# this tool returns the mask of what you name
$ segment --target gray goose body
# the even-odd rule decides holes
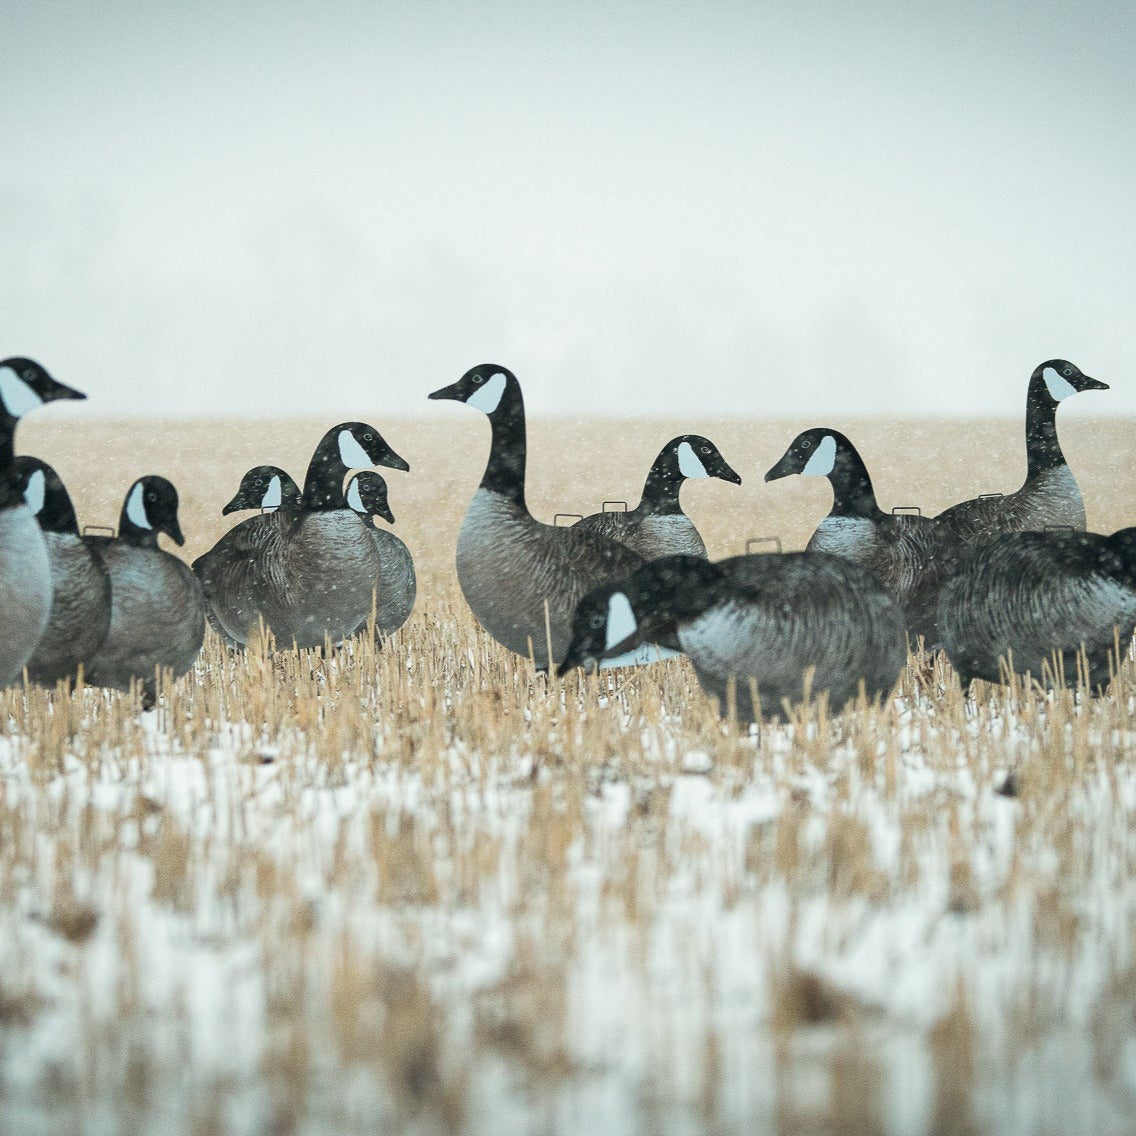
[[[65,533],[46,532],[44,536],[48,552],[53,589],[50,615],[47,627],[26,667],[31,680],[41,684],[52,684],[64,678],[76,675],[80,665],[93,656],[105,642],[111,626],[112,588],[108,570],[95,551],[78,536]]]
[[[869,571],[843,558],[808,552],[736,557],[710,565],[682,556],[649,563],[625,581],[597,590],[582,603],[574,624],[575,637],[569,653],[570,664],[592,661],[606,651],[624,652],[645,636],[678,645],[689,658],[704,689],[716,697],[725,713],[729,684],[734,681],[738,714],[754,720],[759,713],[751,694],[751,682],[756,684],[761,713],[768,717],[782,714],[784,704],[800,703],[809,689],[814,696],[824,692],[836,710],[857,696],[862,682],[869,699],[891,691],[907,659],[902,615]],[[615,630],[617,605],[627,605],[628,639]],[[607,640],[596,639],[597,628],[602,628]]]
[[[935,519],[948,528],[965,544],[975,544],[999,533],[1041,531],[1047,528],[1070,528],[1077,531],[1086,530],[1087,520],[1083,499],[1073,473],[1066,463],[1038,473],[1017,491],[1005,495],[977,498],[962,502],[946,510]]]
[[[280,509],[275,512],[247,518],[223,535],[212,548],[193,562],[193,570],[200,581],[207,599],[209,622],[230,646],[243,647],[259,625],[266,593],[264,565],[279,560],[286,538],[286,530],[292,519]]]
[[[643,557],[626,546],[579,526],[559,527],[542,523],[529,513],[524,494],[526,447],[523,397],[516,377],[504,367],[485,363],[468,371],[458,383],[433,393],[430,397],[461,401],[484,411],[491,420],[493,438],[485,473],[463,520],[456,551],[457,572],[462,592],[475,618],[494,639],[516,654],[533,658],[538,669],[560,662],[569,645],[573,614],[580,598],[598,585],[625,576],[643,563]]]
[[[384,638],[394,633],[406,622],[413,610],[416,597],[416,574],[412,555],[405,543],[392,533],[373,524],[371,518],[377,515],[393,525],[395,518],[389,507],[386,483],[380,475],[372,471],[364,471],[351,478],[344,491],[345,503],[364,520],[378,556],[379,573],[374,581],[375,631],[379,638]]]
[[[678,639],[705,690],[717,697],[724,712],[730,678],[735,680],[738,713],[753,720],[757,715],[749,684],[754,679],[765,716],[781,715],[783,703],[796,704],[805,698],[807,667],[815,668],[809,688],[814,695],[827,691],[829,703],[836,711],[857,697],[862,681],[869,699],[887,694],[894,686],[907,658],[902,616],[871,573],[843,559],[822,554],[788,553],[734,558],[718,563],[732,587],[731,593],[700,616],[678,626]]]
[[[800,434],[764,479],[770,481],[794,474],[826,477],[833,487],[833,510],[819,524],[806,545],[806,551],[839,556],[855,562],[871,572],[903,613],[906,630],[912,638],[922,636],[929,648],[938,645],[940,635],[937,623],[939,588],[961,553],[962,541],[937,519],[908,514],[888,514],[879,507],[867,468],[851,441],[839,431],[816,427]]]
[[[462,591],[476,619],[494,639],[518,654],[533,657],[538,668],[549,666],[548,642],[551,638],[552,660],[558,663],[568,646],[573,614],[580,599],[595,586],[627,575],[644,562],[642,557],[622,544],[576,527],[558,527],[540,523],[522,506],[489,489],[479,488],[472,499],[460,532],[457,549],[457,570]],[[549,625],[546,632],[546,601]]]
[[[112,597],[109,576],[95,550],[81,538],[69,494],[55,470],[38,459],[22,455],[16,459],[16,472],[21,492],[41,529],[48,554],[52,587],[51,609],[47,625],[26,667],[30,680],[47,686],[77,675],[80,667],[96,653],[107,636],[110,626]]]
[[[15,465],[15,429],[20,418],[45,403],[59,399],[81,399],[86,396],[54,380],[40,365],[22,356],[0,360],[0,687],[16,682],[37,647],[50,619],[53,592],[49,552],[38,522],[24,500]]]
[[[1023,485],[1014,493],[981,497],[962,502],[945,510],[936,519],[966,543],[975,543],[1001,532],[1038,531],[1048,528],[1070,528],[1083,532],[1087,523],[1083,499],[1075,478],[1063,455],[1056,432],[1056,413],[1059,402],[1080,391],[1108,389],[1107,385],[1086,375],[1067,360],[1053,359],[1039,365],[1032,374],[1027,392],[1026,430],[1027,476]]]
[[[328,639],[333,645],[354,634],[366,622],[372,610],[376,581],[382,567],[368,524],[348,507],[302,513],[291,526],[284,529],[277,549],[262,558],[260,612],[280,645],[319,649]]]
[[[19,678],[23,668],[33,654],[48,624],[52,600],[52,581],[49,556],[44,538],[32,513],[21,501],[0,507],[0,686],[8,686]]]
[[[707,558],[707,548],[694,523],[684,514],[660,515],[640,515],[636,510],[624,512],[602,512],[585,517],[573,526],[618,542],[630,548],[646,560],[656,559],[668,555],[684,554]]]
[[[372,526],[372,539],[378,553],[380,566],[379,573],[381,584],[376,601],[376,626],[385,635],[390,635],[402,627],[412,614],[416,599],[416,573],[412,555],[406,544],[392,532]]]
[[[1077,684],[1077,654],[1083,647],[1088,661],[1090,686],[1099,687],[1108,683],[1117,637],[1123,654],[1136,626],[1136,529],[1127,529],[1108,537],[1097,534],[1057,532],[999,534],[973,547],[943,587],[940,610],[944,649],[964,683],[979,678],[994,682],[1002,681],[1001,661],[1010,655],[1014,672],[1042,680],[1044,664],[1052,665],[1055,652],[1061,658],[1066,686]]]
[[[280,507],[272,513],[250,518],[226,534],[194,566],[207,591],[213,613],[229,641],[243,646],[262,618],[281,647],[320,648],[328,641],[335,644],[357,632],[371,615],[381,564],[371,525],[345,504],[342,484],[348,469],[372,462],[403,470],[409,468],[370,425],[349,422],[335,426],[324,435],[311,458],[302,495],[297,502],[282,494]],[[245,484],[242,480],[242,491],[224,511],[240,507]]]
[[[168,670],[175,679],[190,670],[204,640],[206,603],[200,583],[187,564],[158,547],[158,534],[164,532],[181,545],[183,538],[177,520],[177,490],[165,479],[151,475],[138,480],[127,494],[116,538],[94,537],[83,538],[95,552],[109,576],[111,588],[110,628],[100,648],[86,661],[85,674],[90,685],[126,690],[136,681],[143,685],[144,705],[152,705],[156,688],[156,669]]]
[[[715,477],[740,485],[741,479],[727,463],[712,442],[699,435],[684,435],[672,439],[658,454],[648,474],[640,501],[635,508],[625,512],[605,511],[585,517],[574,526],[617,541],[631,548],[647,560],[673,555],[707,556],[706,546],[695,525],[681,509],[679,491],[684,481],[693,478]]]
[[[92,685],[125,690],[136,680],[152,693],[156,668],[169,669],[175,679],[190,670],[201,648],[204,636],[205,604],[200,584],[188,565],[161,549],[139,548],[114,540],[94,546],[110,579],[112,599],[109,631],[99,650],[86,662],[86,680]]]

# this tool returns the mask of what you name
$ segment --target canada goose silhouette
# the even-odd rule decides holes
[[[456,555],[458,577],[465,598],[477,622],[496,640],[514,653],[532,657],[538,668],[547,668],[550,661],[558,663],[569,645],[572,616],[581,597],[599,584],[624,577],[644,562],[640,555],[621,543],[578,526],[561,527],[542,523],[531,515],[525,499],[526,441],[525,416],[520,383],[510,370],[496,364],[483,364],[469,370],[458,382],[432,393],[429,398],[459,401],[485,412],[492,426],[492,443],[484,475],[466,513],[459,536]]]
[[[658,454],[648,473],[640,500],[636,507],[625,512],[608,511],[589,515],[578,521],[575,527],[598,533],[628,546],[648,560],[668,555],[685,554],[707,557],[706,546],[695,525],[683,511],[679,499],[681,487],[687,479],[715,478],[741,485],[741,478],[727,463],[713,442],[700,435],[681,435],[668,442]]]
[[[1027,391],[1026,430],[1027,478],[1016,492],[1005,495],[989,495],[961,502],[940,513],[936,519],[969,544],[999,532],[1039,530],[1058,526],[1082,530],[1086,529],[1086,515],[1081,492],[1062,452],[1056,429],[1056,414],[1059,403],[1078,392],[1109,389],[1107,384],[1085,375],[1076,365],[1064,359],[1051,359],[1039,365],[1032,373]]]
[[[144,709],[154,706],[158,670],[168,670],[175,679],[190,670],[203,644],[205,621],[205,602],[199,582],[187,564],[159,547],[158,536],[163,533],[180,546],[185,542],[178,519],[178,494],[172,483],[162,476],[148,475],[135,481],[127,492],[120,517],[117,537],[87,536],[83,538],[101,560],[111,583],[111,624],[102,645],[85,663],[85,678],[90,685],[125,690],[135,682],[141,683]]]
[[[857,697],[862,684],[868,698],[883,696],[893,688],[907,657],[902,615],[874,576],[863,567],[843,558],[817,552],[750,554],[712,563],[697,557],[679,556],[648,562],[624,580],[601,585],[581,601],[575,614],[572,640],[562,665],[592,667],[607,655],[628,653],[645,640],[679,648],[689,657],[703,689],[718,698],[723,714],[727,709],[729,684],[734,682],[737,712],[745,718],[774,717],[811,694],[827,693],[830,705],[838,709]],[[752,687],[756,687],[759,705],[753,700]]]
[[[41,527],[48,552],[52,585],[52,602],[47,626],[26,666],[30,680],[47,686],[78,675],[79,667],[94,655],[102,645],[110,629],[112,600],[110,577],[99,555],[81,536],[69,493],[55,470],[41,459],[20,455],[15,462],[18,483],[25,500]]]
[[[377,473],[366,469],[350,478],[344,492],[345,503],[371,525],[371,534],[379,559],[379,574],[375,584],[375,627],[382,637],[388,637],[404,625],[412,613],[416,597],[416,574],[412,554],[404,542],[389,530],[377,527],[370,519],[378,515],[391,524],[396,520],[389,507],[386,481]]]
[[[1009,671],[1074,687],[1082,677],[1096,690],[1108,684],[1118,644],[1123,657],[1136,629],[1136,528],[1127,528],[1108,536],[1092,533],[1054,531],[999,534],[971,547],[942,589],[939,616],[944,650],[965,685],[977,678],[999,683]],[[1084,651],[1088,673],[1078,671],[1078,653]]]
[[[26,357],[11,357],[0,361],[0,686],[6,686],[17,680],[48,626],[53,592],[49,552],[39,524],[25,501],[15,462],[15,432],[19,419],[48,402],[63,399],[83,399],[87,396],[53,379],[43,367]]]
[[[822,520],[806,544],[806,551],[839,555],[860,564],[873,573],[902,611],[907,630],[912,637],[923,636],[928,648],[938,643],[937,615],[940,583],[955,562],[962,546],[958,537],[935,519],[911,514],[888,514],[880,508],[865,464],[852,442],[840,431],[825,427],[806,430],[796,437],[780,460],[765,475],[766,483],[792,475],[826,477],[833,488],[833,503],[829,514]]]
[[[381,569],[372,535],[373,527],[346,504],[343,481],[349,469],[375,464],[406,471],[410,466],[392,450],[375,428],[360,422],[344,422],[327,431],[311,456],[302,494],[297,495],[290,477],[275,467],[259,467],[246,473],[236,497],[226,505],[224,512],[273,503],[276,511],[247,519],[222,536],[213,547],[194,562],[214,618],[230,644],[244,646],[262,618],[281,647],[320,648],[348,637],[367,621],[372,609],[374,585]]]

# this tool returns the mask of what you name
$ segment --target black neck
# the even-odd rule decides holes
[[[284,510],[293,511],[297,510],[303,501],[299,488],[291,477],[282,471],[279,475],[281,482],[281,502],[279,508]]]
[[[49,532],[75,535],[79,535],[77,518],[69,495],[65,488],[60,485],[55,489],[48,489],[43,507],[37,517],[42,529]]]
[[[124,507],[120,517],[118,535],[119,541],[137,547],[158,549],[158,533],[156,529],[143,528],[134,524],[129,518]]]
[[[340,455],[337,435],[333,434],[322,441],[312,456],[306,475],[301,501],[305,509],[313,511],[339,509],[344,508],[343,482],[348,470]]]
[[[492,429],[492,444],[486,468],[480,484],[481,488],[500,494],[525,510],[526,432],[523,398],[519,385],[511,380],[506,386],[498,406],[489,416]]]
[[[5,410],[0,409],[0,508],[5,508],[22,503],[23,497],[18,481],[15,465],[14,437],[17,419]]]
[[[635,511],[648,514],[661,515],[674,515],[682,512],[679,500],[680,489],[685,478],[680,471],[678,457],[674,450],[668,449],[659,454],[647,475],[640,503]]]
[[[852,446],[838,446],[833,471],[827,476],[833,488],[834,500],[830,515],[860,517],[877,517],[880,512],[868,471],[857,451]]]
[[[1028,388],[1026,421],[1026,446],[1029,478],[1065,464],[1065,459],[1058,440],[1056,428],[1057,403],[1049,394],[1042,376],[1036,373],[1032,378]]]

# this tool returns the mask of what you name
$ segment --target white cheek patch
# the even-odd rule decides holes
[[[1064,376],[1060,375],[1056,369],[1051,367],[1046,367],[1043,371],[1043,377],[1050,396],[1058,402],[1071,395],[1077,393],[1076,389]]]
[[[831,435],[826,435],[820,443],[801,471],[801,476],[810,476],[825,477],[832,473],[834,467],[836,454],[836,441]]]
[[[132,524],[141,529],[153,529],[145,508],[143,484],[139,483],[133,487],[126,504],[126,514]]]
[[[705,478],[709,476],[703,463],[695,453],[690,443],[684,441],[678,449],[679,471],[686,478]]]
[[[0,398],[9,414],[16,418],[20,418],[32,410],[43,404],[44,400],[35,392],[33,388],[20,377],[11,366],[0,367]]]
[[[368,511],[363,502],[359,486],[359,478],[353,478],[349,484],[345,498],[348,505],[351,509],[359,513],[365,513]]]
[[[621,592],[616,592],[609,599],[606,628],[605,651],[610,649],[637,631],[637,622],[627,596]]]
[[[280,506],[282,499],[282,491],[281,480],[278,475],[274,475],[270,481],[264,493],[261,503],[261,508],[274,508]]]
[[[497,408],[505,391],[506,383],[506,376],[501,373],[497,373],[492,376],[466,400],[466,404],[481,410],[487,414],[492,414]]]
[[[24,499],[33,514],[38,515],[43,509],[45,502],[46,480],[42,470],[34,470],[28,480],[24,493]]]
[[[602,659],[599,664],[601,669],[611,669],[634,666],[648,665],[668,658],[681,656],[681,652],[654,644],[644,643],[632,650],[619,655]]]
[[[371,466],[374,462],[349,430],[344,430],[339,433],[338,442],[340,457],[345,467],[352,468]]]

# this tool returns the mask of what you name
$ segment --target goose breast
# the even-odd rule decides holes
[[[103,644],[85,668],[91,684],[127,690],[133,678],[151,683],[156,667],[169,668],[176,677],[190,670],[204,639],[205,602],[200,584],[190,568],[180,560],[160,550],[141,548],[113,541],[98,550],[110,579],[112,599],[110,627]]]
[[[98,555],[77,535],[50,531],[43,534],[49,555],[52,584],[51,611],[46,629],[27,665],[29,677],[34,681],[48,685],[76,673],[79,664],[93,657],[105,640],[110,629],[112,601],[110,577]]]
[[[47,625],[50,612],[52,589],[48,551],[39,525],[29,508],[21,504],[0,510],[0,686],[6,686],[18,679],[24,666],[32,655]]]

